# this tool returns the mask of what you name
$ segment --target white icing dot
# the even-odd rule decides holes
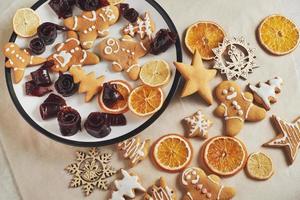
[[[19,54],[16,54],[17,59],[19,56]]]
[[[23,58],[22,60],[23,64],[25,61]]]
[[[90,28],[94,29],[97,27],[93,26]]]
[[[23,59],[20,55],[18,59],[21,60]]]
[[[232,105],[236,106],[237,104],[238,106],[237,102],[238,101],[232,101]]]
[[[208,193],[207,192],[207,189],[205,188],[204,188],[200,191],[204,194]]]
[[[240,104],[239,106],[238,104],[236,107],[237,110],[240,110],[241,108]]]
[[[199,190],[201,190],[203,186],[202,184],[199,184],[195,187]]]
[[[196,175],[197,174],[196,171],[192,171],[192,175]]]
[[[224,95],[228,94],[228,90],[224,89],[222,92],[223,96]]]
[[[212,194],[211,193],[207,193],[206,196],[207,198],[211,198],[212,196]]]
[[[11,54],[14,54],[15,52],[15,50],[11,51]]]
[[[115,45],[115,40],[113,39],[108,39],[107,41],[107,45],[111,46]]]
[[[126,49],[122,48],[121,49],[122,51],[126,51]]]
[[[75,50],[78,51],[79,51],[79,47],[76,47]]]
[[[187,175],[186,178],[188,180],[192,179],[191,178],[191,175]]]
[[[83,33],[86,34],[87,34],[87,30],[84,30]]]
[[[11,44],[10,46],[11,48],[14,47],[14,44]]]
[[[135,55],[135,53],[133,52],[131,52],[131,55]]]
[[[10,48],[6,48],[5,52],[6,50],[6,52],[10,51]]]
[[[92,32],[90,31],[94,30],[90,27],[89,29],[88,27],[88,31]]]
[[[230,87],[229,90],[229,91],[234,92],[235,91],[234,87]]]
[[[76,51],[73,49],[69,52],[74,53]]]
[[[241,110],[239,110],[238,113],[239,116],[242,116],[243,115],[243,111]]]

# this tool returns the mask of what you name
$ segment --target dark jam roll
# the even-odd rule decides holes
[[[139,16],[139,13],[133,8],[127,8],[127,9],[125,8],[122,12],[124,18],[128,20],[129,22],[134,23],[136,22]]]
[[[48,93],[52,92],[52,90],[50,88],[46,87],[39,86],[35,83],[36,82],[32,80],[25,83],[25,91],[26,95],[32,96],[36,96],[39,97],[43,96]]]
[[[64,18],[71,17],[73,13],[73,7],[75,3],[74,0],[50,0],[49,5],[57,15],[60,18]]]
[[[81,130],[81,118],[79,113],[74,109],[70,107],[64,107],[58,112],[57,119],[59,124],[60,130],[63,136],[71,136],[75,134],[80,130]]]
[[[65,106],[66,106],[66,104],[65,100],[61,97],[52,93],[46,99],[40,106],[40,113],[43,120],[49,119],[52,118],[57,117],[58,112]]]
[[[52,83],[48,70],[49,69],[43,68],[39,68],[38,70],[31,72],[31,76],[33,81],[34,81],[36,85],[41,86],[50,86]]]
[[[37,32],[40,39],[43,40],[46,45],[48,45],[53,44],[55,40],[57,37],[57,32],[58,30],[65,31],[67,30],[67,28],[63,26],[60,26],[56,24],[49,22],[45,22],[38,27]]]
[[[155,37],[152,42],[150,46],[150,53],[156,55],[157,55],[164,52],[176,42],[177,36],[176,34],[172,32],[167,29],[161,29],[156,33]]]
[[[32,53],[37,54],[35,55],[39,55],[45,52],[46,48],[46,46],[44,40],[40,38],[35,38],[31,40],[29,46],[30,49]]]
[[[60,74],[58,79],[55,83],[55,88],[58,93],[65,97],[68,97],[72,95],[78,91],[79,85],[79,84],[74,83],[73,77],[69,74]]]
[[[124,98],[121,93],[117,90],[117,85],[115,84],[108,83],[104,83],[103,86],[103,94],[102,98],[103,102],[107,107],[111,107],[119,100],[123,100]]]
[[[84,126],[87,132],[91,135],[97,138],[102,138],[108,135],[111,131],[111,129],[109,125],[104,123],[102,113],[98,112],[93,112],[91,113],[90,113],[84,124]]]

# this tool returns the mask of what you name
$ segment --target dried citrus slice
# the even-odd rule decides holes
[[[187,29],[185,37],[185,44],[189,51],[193,54],[194,54],[195,49],[199,49],[198,50],[201,56],[204,60],[209,60],[213,59],[215,55],[214,54],[212,50],[214,48],[218,47],[219,43],[222,43],[225,36],[225,33],[221,27],[217,24],[213,22],[204,21],[200,21],[192,25]]]
[[[119,114],[124,113],[128,111],[128,97],[131,91],[131,87],[127,82],[120,80],[115,80],[108,82],[111,84],[116,84],[117,91],[122,95],[123,99],[124,100],[119,100],[110,107],[106,105],[105,104],[103,101],[103,88],[98,98],[98,102],[100,106],[100,108],[104,110],[105,112],[115,114]]]
[[[190,162],[192,158],[193,153],[191,144],[183,137],[177,134],[169,134],[164,136],[157,140],[158,141],[154,144],[153,149],[152,156],[153,154],[153,159],[158,166],[164,170],[171,172],[177,172],[183,170]]]
[[[234,174],[241,170],[244,166],[247,156],[247,152],[245,147],[243,143],[239,140],[233,137],[223,136],[218,136],[220,137],[215,137],[211,139],[205,144],[204,151],[204,161],[210,170],[215,173],[221,176],[229,176]]]
[[[258,31],[259,39],[262,45],[270,52],[276,55],[282,55],[287,54],[291,52],[298,46],[299,42],[299,31],[295,24],[292,21],[285,17],[280,15],[271,15],[264,19],[260,25],[258,29]]]
[[[271,158],[270,158],[265,154],[261,152],[256,152],[258,153],[252,153],[248,158],[246,166],[247,171],[250,177],[255,178],[253,179],[264,180],[269,179],[273,174],[273,166]]]
[[[152,87],[156,87],[161,86],[165,84],[169,81],[170,77],[170,68],[168,63],[163,60],[152,60],[143,65],[140,72],[140,78],[143,83]]]
[[[156,88],[145,85],[143,85],[134,89],[130,94],[128,100],[129,109],[134,113],[139,116],[146,116],[154,113],[160,109],[163,103],[163,93],[161,89],[156,87]]]
[[[109,4],[112,5],[116,5],[124,2],[124,0],[108,0]]]
[[[41,22],[40,18],[37,13],[33,10],[29,8],[22,8],[17,10],[13,18],[13,26],[14,32],[18,35],[22,37],[30,37],[34,36],[37,32],[37,29]]]

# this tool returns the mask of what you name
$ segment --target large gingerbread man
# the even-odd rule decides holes
[[[124,37],[120,39],[108,38],[104,40],[99,44],[98,48],[100,53],[100,57],[104,59],[112,62],[112,71],[119,72],[125,70],[127,74],[131,80],[137,80],[139,76],[140,69],[140,65],[138,63],[138,59],[146,55],[148,51],[149,47],[149,40],[144,40],[139,42],[128,36],[124,36]]]
[[[215,91],[216,97],[221,104],[216,108],[215,113],[218,117],[224,117],[225,121],[225,130],[226,134],[230,136],[234,136],[238,134],[244,125],[244,121],[249,121],[254,122],[259,121],[265,118],[266,114],[266,110],[253,104],[253,97],[251,93],[247,92],[243,93],[240,88],[235,82],[231,81],[224,81],[218,85]]]
[[[72,17],[70,17],[64,20],[64,25],[71,30],[76,31],[78,34],[79,38],[82,48],[86,49],[90,49],[93,45],[95,40],[99,37],[104,37],[108,35],[109,34],[108,30],[109,26],[110,26],[116,23],[119,17],[119,11],[118,7],[112,5],[97,9],[96,11],[84,11],[81,15]]]

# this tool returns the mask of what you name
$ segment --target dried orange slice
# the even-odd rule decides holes
[[[258,30],[259,39],[261,43],[267,50],[273,54],[278,55],[282,55],[287,54],[291,52],[298,46],[299,42],[299,31],[295,24],[292,21],[285,17],[281,15],[273,15],[266,17],[262,22],[259,27]]]
[[[193,55],[196,48],[199,52],[203,60],[209,60],[213,59],[215,55],[214,54],[212,50],[214,48],[218,47],[219,43],[222,43],[225,36],[225,33],[223,29],[217,24],[213,22],[205,21],[201,21],[192,25],[187,29],[185,37],[185,44],[189,51],[190,51]]]
[[[128,111],[128,97],[131,91],[132,90],[130,85],[126,82],[121,80],[115,80],[108,82],[111,84],[116,84],[117,90],[123,97],[123,100],[119,100],[114,104],[110,107],[106,106],[104,102],[103,101],[103,88],[98,98],[98,102],[101,109],[108,113],[117,114],[119,114],[124,113]]]
[[[233,137],[223,136],[219,136],[211,139],[205,144],[204,151],[204,161],[205,163],[211,171],[221,176],[229,176],[234,174],[241,170],[244,166],[247,156],[247,152],[245,147],[243,143],[239,140]]]
[[[134,113],[139,116],[146,116],[154,113],[160,109],[163,103],[163,92],[160,88],[156,88],[145,85],[143,85],[134,89],[130,94],[128,100],[128,105],[130,110]]]
[[[170,77],[170,69],[169,65],[166,61],[162,60],[152,60],[143,65],[140,72],[140,78],[143,83],[152,87],[156,87],[161,86],[165,84],[169,81]]]
[[[152,153],[154,162],[162,169],[167,171],[170,172],[177,172],[183,170],[190,162],[192,158],[193,153],[191,144],[183,137],[177,134],[169,134],[164,136],[157,140],[158,141],[154,144]]]
[[[13,18],[13,28],[15,33],[21,37],[31,37],[35,35],[37,33],[37,29],[41,22],[39,15],[33,10],[29,8],[22,8],[17,10]]]
[[[246,166],[247,171],[249,176],[252,178],[260,180],[265,180],[270,178],[273,174],[274,170],[273,169],[272,159],[265,154],[261,152],[256,152],[258,153],[252,153],[248,158]]]

